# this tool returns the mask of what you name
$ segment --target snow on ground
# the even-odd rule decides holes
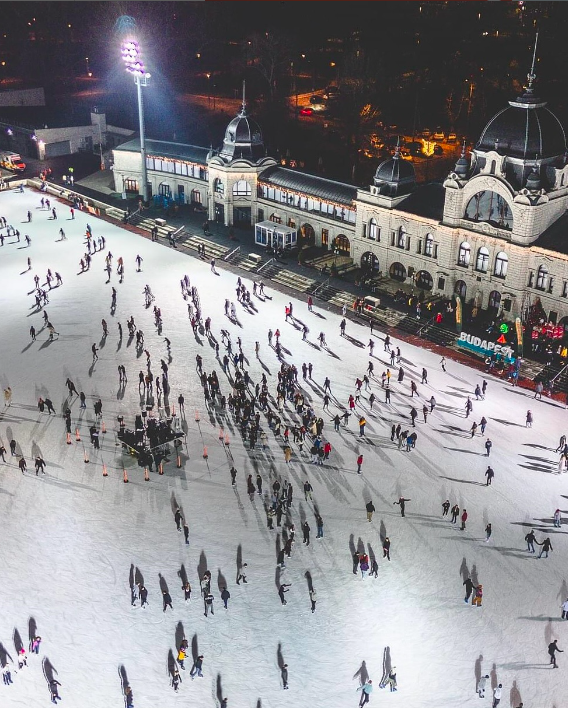
[[[47,656],[60,682],[64,706],[123,706],[119,668],[123,664],[137,708],[183,705],[214,706],[220,695],[229,697],[229,707],[355,707],[362,663],[375,683],[371,704],[447,708],[477,705],[476,675],[488,673],[505,687],[501,706],[568,707],[568,623],[561,622],[559,605],[568,597],[565,530],[553,528],[551,517],[557,506],[568,512],[568,477],[556,473],[558,437],[566,430],[564,408],[490,378],[486,401],[474,401],[472,418],[464,420],[464,400],[481,378],[479,373],[451,361],[443,374],[436,354],[400,342],[406,376],[403,384],[393,383],[393,403],[386,407],[378,379],[372,382],[379,401],[371,413],[365,392],[360,410],[368,417],[367,438],[361,443],[354,419],[338,435],[321,408],[324,376],[331,376],[333,394],[343,406],[369,361],[366,349],[339,335],[340,315],[324,311],[308,314],[305,304],[294,300],[294,314],[310,327],[309,342],[283,316],[288,297],[268,288],[272,300],[253,299],[258,312],[249,314],[235,299],[236,275],[171,250],[80,212],[71,222],[68,206],[57,204],[58,221],[39,208],[38,192],[0,194],[0,215],[33,239],[30,249],[8,237],[0,251],[2,334],[0,341],[0,384],[13,388],[13,405],[0,416],[0,435],[6,447],[13,435],[29,464],[23,477],[9,453],[0,470],[1,543],[0,548],[0,651],[15,657],[13,634],[17,629],[27,647],[30,616],[43,640],[40,657],[32,657],[10,687],[0,687],[2,708],[48,704],[49,696],[40,661]],[[195,355],[201,353],[206,371],[217,370],[225,396],[231,389],[205,336],[193,337],[178,282],[186,272],[197,289],[216,338],[223,327],[241,339],[255,383],[264,369],[274,394],[279,362],[267,342],[267,328],[281,328],[286,362],[313,362],[313,381],[299,382],[327,423],[324,432],[334,446],[329,465],[314,467],[296,450],[287,468],[281,444],[269,430],[270,450],[251,453],[244,447],[230,417],[206,412],[195,368]],[[137,375],[146,362],[128,342],[126,320],[131,314],[144,333],[155,374],[167,352],[163,336],[171,338],[170,401],[185,393],[189,457],[179,471],[171,461],[147,483],[130,457],[126,461],[131,483],[122,484],[122,452],[116,442],[117,414],[131,426],[139,405]],[[279,602],[276,585],[277,530],[268,531],[261,497],[249,502],[245,477],[259,469],[267,489],[276,476],[292,481],[297,542],[282,577],[291,584],[286,607]],[[107,431],[98,454],[88,444],[90,463],[83,463],[83,442],[66,445],[63,419],[38,413],[37,397],[51,397],[59,413],[65,408],[67,376],[87,394],[88,408],[82,416],[75,396],[72,403],[73,429],[78,420],[83,441],[87,441],[95,399],[101,396]],[[168,652],[175,651],[177,631],[204,656],[204,678],[192,682],[186,669],[179,695],[168,685]],[[105,282],[103,253],[95,254],[90,272],[78,274],[87,220],[116,258],[125,258],[125,283]],[[47,313],[60,336],[50,343],[45,328],[31,344],[28,327],[42,328],[42,314],[34,311],[33,274],[44,277],[48,267],[62,275],[63,286],[51,291]],[[420,395],[416,450],[400,452],[389,439],[392,422],[409,426],[410,380],[417,380]],[[495,479],[492,487],[485,487],[484,437],[468,435],[471,422],[487,416]],[[352,575],[352,552],[357,546],[372,550],[379,562],[378,579]],[[198,589],[198,566],[211,569],[216,615],[205,619]],[[130,607],[129,575],[131,564],[140,569],[149,592],[149,608]],[[523,538],[533,524],[539,541],[549,534],[554,550],[546,560],[527,555]],[[469,519],[464,532],[440,517],[445,498],[468,510]],[[463,603],[463,572],[484,584],[482,608]],[[379,689],[385,648],[400,681],[397,694]],[[304,500],[301,486],[308,477],[325,524],[325,538],[317,539],[312,503]],[[239,482],[231,488],[227,455],[218,438],[219,421],[229,432]],[[165,322],[159,337],[141,292],[150,283]],[[191,527],[189,548],[176,530],[171,508],[177,499]],[[101,341],[101,318],[109,321],[110,333],[93,367],[90,346]],[[173,610],[162,613],[159,574],[165,579],[173,598]],[[178,572],[183,563],[195,593],[186,606]],[[247,585],[235,585],[238,547],[249,570]],[[548,667],[547,644],[559,639],[559,672]],[[225,296],[236,302],[240,327],[222,315]],[[346,333],[366,345],[370,330],[349,321]],[[434,394],[439,404],[427,424],[422,423],[421,405]],[[375,373],[386,367],[381,333],[375,339]],[[290,691],[281,690],[278,649],[289,668]],[[47,462],[47,476],[35,478],[32,458],[39,452]],[[123,398],[118,391],[117,364],[125,364],[129,381]],[[306,571],[319,595],[315,614],[310,611]],[[311,523],[312,542],[304,547],[299,526],[304,517]],[[380,533],[391,537],[391,562],[382,559]],[[219,588],[226,581],[231,594],[228,612],[223,610]],[[394,503],[401,495],[410,499],[404,520]],[[365,505],[372,498],[377,510],[371,524],[366,521]],[[326,332],[329,352],[314,345],[320,329]],[[112,285],[118,289],[117,313],[109,315]],[[355,474],[358,452],[364,451],[363,475]],[[493,523],[493,541],[484,543],[486,523]],[[429,385],[419,384],[422,365],[429,370]],[[528,408],[535,414],[532,430],[524,427]],[[143,256],[143,272],[135,273],[135,254]],[[116,322],[122,322],[126,336],[119,342]],[[69,240],[57,242],[59,227],[63,226]],[[260,360],[255,360],[254,341],[260,341]],[[28,208],[33,212],[33,223],[24,225]],[[209,459],[202,458],[202,444],[208,445]],[[104,459],[110,476],[101,476]]]

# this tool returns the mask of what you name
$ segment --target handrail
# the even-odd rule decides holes
[[[260,273],[263,269],[271,263],[276,260],[275,258],[271,258],[256,271],[256,273]]]
[[[237,246],[223,257],[223,260],[226,261],[234,254],[239,251],[240,251],[240,246]]]
[[[185,229],[185,226],[183,225],[176,230],[176,231],[171,234],[171,238],[173,238],[175,237],[181,232]]]
[[[568,368],[568,364],[567,364],[562,367],[562,368],[550,381],[551,384],[553,384],[559,376],[560,377]]]
[[[422,330],[431,324],[434,319],[435,319],[436,315],[433,315],[424,325],[420,327],[417,333],[418,336],[421,336]]]
[[[312,294],[314,296],[316,295],[318,291],[329,283],[331,279],[331,274],[328,278],[319,285],[316,288]]]
[[[125,217],[127,222],[133,217],[137,214],[141,212],[141,207],[134,212],[128,215],[127,215],[125,211]]]

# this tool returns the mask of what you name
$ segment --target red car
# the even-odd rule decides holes
[[[308,106],[301,108],[301,109],[299,113],[301,116],[310,116],[314,114],[313,108],[312,108]]]

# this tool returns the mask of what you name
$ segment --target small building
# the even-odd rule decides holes
[[[259,245],[279,251],[290,250],[297,246],[297,233],[296,229],[279,225],[272,221],[262,221],[255,224],[255,243]]]

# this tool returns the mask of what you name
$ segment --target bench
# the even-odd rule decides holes
[[[247,260],[252,261],[255,265],[259,265],[262,261],[262,257],[258,254],[254,253],[249,253],[247,256]]]

